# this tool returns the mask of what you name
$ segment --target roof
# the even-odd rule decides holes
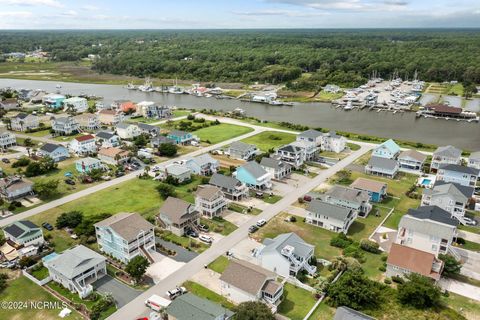
[[[400,148],[394,140],[390,139],[377,146],[375,149],[384,148],[388,149],[392,154],[396,154],[396,153],[400,152]]]
[[[416,209],[409,209],[407,214],[418,219],[425,220],[429,220],[448,225],[457,227],[458,223],[458,220],[451,217],[451,214],[445,210],[444,210],[437,206],[422,206]]]
[[[106,140],[110,139],[115,136],[115,134],[110,132],[103,131],[96,133],[96,138],[104,139]]]
[[[59,118],[54,118],[55,123],[67,123],[71,121],[73,121],[73,117],[57,117]]]
[[[241,260],[230,260],[230,263],[220,277],[221,280],[252,295],[257,295],[264,286],[267,280],[275,278],[275,274],[272,272],[254,264]]]
[[[138,121],[137,126],[143,130],[150,131],[160,131],[160,128],[156,126],[151,125],[139,122]]]
[[[328,196],[336,199],[347,200],[351,202],[361,203],[363,202],[367,202],[370,198],[367,191],[355,189],[353,188],[336,185],[325,193]]]
[[[263,157],[260,163],[261,166],[264,167],[272,168],[276,170],[281,170],[279,169],[291,167],[291,165],[280,160],[268,157]]]
[[[39,227],[30,221],[26,220],[22,220],[13,223],[10,225],[4,228],[4,231],[16,238],[25,236],[28,233],[41,231]]]
[[[375,320],[375,319],[360,312],[355,310],[348,307],[343,306],[337,308],[336,311],[335,315],[333,320]]]
[[[387,184],[385,183],[374,180],[363,178],[358,178],[349,186],[351,187],[372,192],[381,193],[383,189],[387,187]]]
[[[121,122],[117,124],[116,127],[117,129],[121,128],[119,129],[126,129],[132,126],[136,126],[138,125],[134,124],[123,122]]]
[[[300,133],[299,136],[305,137],[309,138],[314,139],[323,135],[323,133],[319,131],[312,129],[310,129]]]
[[[387,264],[393,265],[422,275],[436,279],[440,279],[440,274],[432,271],[432,267],[436,259],[434,254],[423,251],[413,248],[401,245],[394,243],[391,247],[387,260]]]
[[[237,179],[233,177],[222,175],[224,174],[214,173],[210,179],[209,184],[217,186],[221,188],[233,189],[237,187],[242,185],[242,183]]]
[[[249,144],[239,141],[234,141],[236,142],[232,142],[229,148],[230,149],[238,150],[242,152],[243,151],[247,151],[251,149],[256,149],[256,146],[251,144]]]
[[[88,165],[95,164],[101,162],[99,159],[90,157],[85,157],[87,158],[82,158],[75,161],[76,164],[81,164]]]
[[[442,113],[459,114],[464,110],[461,108],[457,107],[453,107],[443,104],[432,104],[426,106],[427,109],[431,109],[437,112]]]
[[[439,169],[443,170],[459,172],[472,175],[478,176],[480,171],[480,170],[472,167],[468,167],[460,165],[454,164],[447,164],[445,165],[441,165]]]
[[[191,293],[187,293],[178,297],[170,303],[170,304],[166,309],[166,313],[176,319],[183,320],[213,320],[217,319],[221,316],[225,315],[230,318],[234,313],[220,305],[205,299],[199,297]]]
[[[154,226],[137,213],[118,213],[106,219],[95,224],[95,227],[110,227],[113,231],[119,235],[124,239],[128,241],[134,240],[142,231],[148,231],[154,228]]]
[[[31,115],[26,113],[21,113],[17,114],[14,118],[24,119],[28,117],[29,116],[33,116],[35,115]]]
[[[72,279],[76,276],[97,265],[106,261],[105,257],[90,249],[82,245],[79,245],[67,250],[52,259],[47,261],[44,263],[47,267],[55,270],[67,278]]]
[[[379,168],[391,171],[395,169],[398,165],[397,161],[391,159],[380,157],[372,156],[368,162],[368,166],[370,166],[373,168]]]
[[[320,213],[323,215],[343,221],[347,219],[351,212],[351,209],[346,208],[335,205],[319,200],[314,199],[310,202],[307,208],[307,211],[316,213]]]
[[[470,154],[469,159],[472,160],[480,160],[480,151],[476,151],[478,152],[474,152]]]
[[[128,157],[129,152],[119,148],[113,147],[109,147],[111,148],[100,148],[98,152],[99,155],[101,155],[112,158],[115,158],[117,155],[126,157],[127,155]]]
[[[68,98],[63,101],[66,105],[66,103],[77,102],[84,101],[88,100],[86,98],[78,97],[70,97],[72,98]]]
[[[275,251],[281,254],[282,249],[288,246],[292,246],[296,255],[300,257],[308,257],[311,252],[316,248],[312,245],[304,241],[301,237],[294,233],[284,233],[286,234],[281,234],[276,237],[272,239],[268,238],[262,243],[266,246],[262,249],[260,254]]]
[[[67,149],[61,145],[54,144],[50,143],[46,143],[39,149],[41,150],[50,153],[54,152],[55,150],[59,148],[62,148]]]
[[[77,137],[74,139],[80,142],[95,139],[95,137],[93,135],[89,134],[90,135],[85,135]]]
[[[214,163],[218,163],[218,160],[217,160],[212,157],[207,153],[193,158],[191,160],[195,161],[199,166],[208,165],[206,164]]]
[[[186,173],[191,173],[191,170],[187,166],[178,164],[171,164],[164,167],[163,170],[165,173],[170,174],[175,176],[179,176]]]
[[[440,156],[442,156],[450,158],[460,158],[462,153],[462,150],[450,145],[446,146],[443,146],[439,147],[434,151],[433,155]]]
[[[10,192],[12,192],[19,189],[24,189],[22,188],[28,187],[32,188],[33,184],[34,183],[26,179],[18,178],[11,179],[9,178],[3,178],[5,179],[0,179],[0,188],[2,188]]]
[[[199,185],[195,195],[201,198],[209,200],[215,198],[220,191],[221,194],[221,190],[217,187],[212,185]]]
[[[98,113],[100,114],[109,115],[116,115],[118,112],[115,110],[108,109],[104,109],[102,111],[101,109]]]
[[[429,196],[437,196],[448,195],[454,198],[456,202],[466,203],[468,199],[472,198],[474,191],[474,187],[470,187],[461,185],[456,183],[446,183],[442,181],[437,181],[433,187],[434,188],[428,189],[429,188],[424,189],[423,194]]]
[[[160,144],[167,143],[174,144],[175,142],[174,140],[162,135],[158,135],[160,136],[156,136],[151,139],[151,142],[156,144]]]
[[[168,197],[160,209],[160,214],[167,216],[172,223],[179,224],[193,216],[197,214],[189,213],[194,206],[194,205],[181,199],[173,197]]]
[[[427,155],[424,154],[415,150],[406,150],[408,151],[403,151],[399,156],[398,158],[400,159],[407,158],[411,158],[419,162],[423,162],[427,159]]]
[[[297,153],[302,151],[302,149],[301,148],[297,146],[292,144],[287,144],[289,145],[285,145],[279,148],[278,150],[281,150],[285,152],[292,153]]]
[[[184,131],[178,130],[173,130],[171,131],[170,131],[168,135],[180,137],[184,136],[189,134],[189,133]]]
[[[255,178],[259,178],[267,174],[268,172],[259,164],[255,161],[249,161],[240,167],[247,171]]]

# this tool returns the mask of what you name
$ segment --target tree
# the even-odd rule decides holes
[[[47,156],[46,157],[42,157],[39,161],[40,165],[42,169],[43,173],[47,173],[53,170],[57,169],[58,165],[51,157]]]
[[[341,183],[346,183],[350,181],[351,177],[351,171],[347,170],[343,169],[345,170],[340,170],[337,174],[338,178],[338,182]]]
[[[30,147],[34,146],[34,144],[31,138],[26,138],[24,141],[24,146],[26,147]]]
[[[144,134],[142,134],[134,138],[134,142],[135,146],[140,147],[144,147],[148,143],[148,139],[146,138]]]
[[[178,149],[177,145],[169,143],[163,143],[159,145],[158,150],[161,156],[172,157],[174,157],[177,153]]]
[[[458,261],[454,257],[450,255],[440,254],[438,258],[444,262],[444,264],[443,275],[448,276],[456,275],[459,274],[462,267],[462,264]]]
[[[34,192],[42,199],[48,199],[58,194],[58,192],[59,180],[55,179],[44,181],[41,180],[34,183],[33,188]]]
[[[164,183],[160,183],[156,188],[162,199],[166,199],[171,196],[173,196],[173,198],[176,194],[175,188],[171,185]]]
[[[384,300],[382,292],[385,286],[377,282],[370,280],[359,271],[346,271],[336,282],[328,285],[326,291],[328,298],[328,303],[332,306],[336,307],[341,306],[347,306],[357,310],[377,308]]]
[[[43,171],[41,166],[39,162],[32,162],[26,167],[25,171],[25,175],[28,177],[32,177],[37,176],[43,174]]]
[[[109,218],[111,215],[110,213],[103,213],[93,216],[84,217],[81,223],[75,227],[75,233],[78,235],[82,235],[87,237],[89,236],[93,236],[95,235],[95,231],[94,224],[105,219]]]
[[[95,181],[99,181],[103,175],[105,173],[100,169],[93,169],[88,172],[88,176],[92,178]]]
[[[149,262],[144,256],[140,255],[138,255],[129,261],[129,262],[125,268],[125,271],[136,281],[134,282],[139,282],[145,273],[146,270],[150,263]]]
[[[412,306],[419,309],[423,309],[438,306],[440,303],[440,299],[441,293],[439,288],[434,284],[432,280],[428,278],[415,273],[413,273],[407,276],[407,282],[398,285],[398,297],[399,301],[403,304]]]
[[[7,279],[8,281],[8,275],[4,273],[0,273],[0,293],[1,293],[5,290],[8,285]]]
[[[5,237],[3,233],[0,233],[0,246],[2,246],[6,241]]]
[[[235,313],[233,317],[234,320],[274,320],[275,318],[270,309],[267,305],[261,302],[253,301],[248,302],[244,302],[239,304],[235,309]]]
[[[82,221],[83,219],[83,213],[80,211],[68,211],[70,212],[65,212],[63,213],[57,218],[56,223],[56,228],[60,229],[65,227],[74,228],[78,226]]]

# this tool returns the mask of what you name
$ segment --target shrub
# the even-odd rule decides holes
[[[384,283],[389,285],[390,284],[392,283],[392,280],[388,279],[390,278],[385,278],[384,281]]]
[[[396,283],[401,284],[402,284],[406,281],[400,276],[395,276],[397,275],[393,276],[392,276],[391,280]]]
[[[363,252],[362,252],[357,244],[351,244],[343,250],[343,254],[348,257],[352,257],[356,259],[360,262],[362,263],[366,261],[365,260]]]
[[[386,271],[386,267],[384,266],[382,266],[378,268],[380,270],[378,271],[385,272]]]
[[[344,234],[343,233],[339,233],[337,236],[331,239],[330,244],[332,246],[344,249],[353,243],[353,241]]]
[[[378,254],[382,251],[379,248],[379,244],[373,241],[368,240],[366,239],[362,239],[360,243],[360,248],[364,250],[365,251],[376,254]]]

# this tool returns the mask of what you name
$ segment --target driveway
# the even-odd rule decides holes
[[[441,288],[468,298],[475,300],[480,301],[480,291],[478,287],[458,281],[450,279],[445,278],[441,278],[438,284]]]
[[[226,220],[232,223],[237,226],[239,226],[247,222],[251,217],[251,215],[245,214],[244,214],[237,212],[228,210],[224,212],[223,218]]]
[[[172,250],[174,250],[177,254],[174,256],[170,256],[168,257],[178,262],[188,262],[195,258],[199,254],[197,253],[186,249],[173,243],[163,240],[159,238],[156,238],[156,243],[160,244],[166,248]]]
[[[171,258],[165,256],[162,260],[159,261],[152,264],[147,268],[146,273],[152,279],[155,284],[157,284],[161,281],[169,276],[185,265],[185,263],[176,261]]]
[[[469,277],[475,279],[480,280],[480,253],[455,247],[451,248],[460,255],[463,262],[462,268],[460,272],[461,274]]]
[[[261,247],[262,247],[262,244],[250,238],[247,238],[242,240],[229,250],[233,254],[235,258],[257,264],[257,259],[252,255],[252,251],[256,250]]]
[[[119,281],[108,275],[106,275],[92,284],[95,289],[101,293],[110,293],[114,297],[116,304],[118,308],[122,307],[128,303],[142,293],[142,291],[136,290],[125,284]]]
[[[219,279],[221,275],[218,273],[210,269],[203,269],[193,276],[191,280],[203,286],[220,295],[222,295],[221,283],[220,279]]]

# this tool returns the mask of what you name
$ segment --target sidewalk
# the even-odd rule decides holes
[[[458,236],[465,239],[466,240],[478,243],[480,243],[480,234],[476,234],[468,231],[462,230],[458,230]]]
[[[464,283],[454,280],[445,278],[441,278],[438,284],[441,288],[465,297],[479,301],[480,301],[480,288],[469,284]]]

